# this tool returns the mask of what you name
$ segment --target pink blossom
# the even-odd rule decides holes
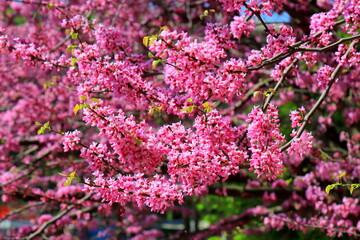
[[[304,158],[305,156],[310,155],[311,151],[313,147],[312,144],[313,138],[312,134],[306,131],[304,131],[300,137],[294,139],[291,143],[290,147],[286,150],[289,155],[289,157],[287,161],[287,163],[295,166],[299,166]],[[296,136],[296,131],[295,133],[294,129],[291,135]]]
[[[252,20],[246,21],[244,16],[235,16],[233,21],[230,24],[231,31],[234,37],[238,39],[241,39],[242,35],[244,35],[249,36],[255,27],[255,25],[254,20]]]
[[[255,172],[260,177],[265,177],[272,181],[281,173],[284,166],[280,158],[281,155],[279,147],[280,142],[284,142],[284,136],[280,132],[279,128],[278,110],[272,105],[269,106],[265,113],[256,106],[249,115],[247,121],[249,124],[247,136],[249,137],[251,146],[250,149],[252,153],[250,160],[250,170]]]
[[[302,108],[299,108],[299,111],[295,110],[293,111],[289,111],[291,112],[290,117],[291,122],[292,122],[291,126],[292,128],[299,127],[302,125],[302,122],[304,118],[306,112],[304,107],[300,107]]]
[[[53,216],[49,214],[43,214],[45,215],[41,215],[38,220],[37,219],[38,224],[42,224],[53,218]]]
[[[334,70],[335,69],[327,65],[326,65],[324,66],[323,66],[318,70],[317,75],[318,86],[320,87],[324,87],[328,84],[330,80],[330,76]]]
[[[66,132],[64,135],[63,146],[64,144],[64,151],[67,152],[71,150],[77,150],[81,148],[81,146],[79,146],[80,140],[82,134],[80,131],[76,130],[71,132]]]

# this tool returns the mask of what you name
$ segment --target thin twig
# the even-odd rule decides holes
[[[310,37],[309,39],[299,41],[289,46],[288,47],[289,50],[287,52],[283,52],[279,53],[272,57],[263,61],[263,62],[256,66],[247,68],[248,71],[252,71],[260,69],[265,66],[273,64],[279,62],[287,57],[288,57],[295,53],[296,52],[300,52],[300,50],[297,51],[296,49],[299,49],[300,46],[311,41]],[[345,22],[345,20],[341,20],[339,21],[334,23],[334,27],[339,25]],[[317,32],[313,37],[315,38],[321,36],[323,32]],[[232,73],[242,73],[242,71],[232,71]]]
[[[50,50],[50,52],[54,52],[55,51],[70,39],[71,39],[71,35],[67,35],[62,41],[57,44],[54,48]]]
[[[69,205],[68,207],[60,212],[55,216],[51,219],[42,224],[39,229],[38,229],[27,237],[24,239],[29,240],[33,239],[39,235],[49,226],[54,223],[61,218],[71,211],[73,208],[74,210],[75,205]],[[88,194],[79,200],[79,202],[83,202],[91,197],[94,194]]]
[[[296,48],[297,51],[306,52],[322,52],[330,49],[335,47],[344,42],[353,40],[358,39],[360,38],[360,34],[345,38],[341,38],[341,39],[327,46],[320,48]]]
[[[39,169],[36,167],[35,166],[35,164],[43,158],[51,153],[51,152],[52,151],[48,150],[41,155],[36,158],[35,159],[31,164],[34,168],[33,169],[28,171],[27,173],[20,175],[17,177],[8,181],[8,182],[1,184],[0,187],[1,188],[8,185],[25,177],[28,176],[37,170]]]
[[[271,218],[276,218],[281,220],[290,224],[301,225],[305,227],[319,229],[327,230],[330,228],[327,226],[313,225],[299,222],[289,218],[285,219],[276,215],[272,215],[274,216],[268,216]],[[332,228],[332,231],[339,232],[337,233],[342,233],[346,234],[350,236],[355,236],[359,237],[360,235],[360,234],[356,233],[350,233],[347,231],[342,230],[338,228]],[[352,229],[356,231],[358,229],[354,227],[349,227]]]
[[[327,96],[330,90],[336,79],[337,76],[343,64],[339,63],[333,72],[330,77],[330,81],[321,95],[315,104],[309,112],[307,113],[301,126],[298,130],[296,135],[288,142],[283,146],[281,148],[281,152],[285,151],[285,150],[291,146],[291,144],[295,139],[300,137],[304,131],[309,121],[312,116],[323,102]],[[357,41],[353,41],[349,46],[349,47],[343,57],[347,57],[351,50],[355,45]]]
[[[246,3],[244,3],[244,6],[250,10],[255,16],[256,14],[256,16],[264,27],[265,29],[265,33],[267,33],[271,34],[271,32],[264,20],[262,18],[260,12],[256,11],[254,11],[251,7],[250,9]]]
[[[239,109],[245,103],[252,97],[255,91],[256,91],[263,86],[268,84],[274,80],[270,78],[259,82],[252,87],[249,91],[247,91],[244,97],[236,103],[233,110],[235,111]]]
[[[9,217],[13,215],[18,214],[30,208],[39,206],[45,204],[42,202],[37,202],[37,203],[25,205],[25,206],[18,209],[12,211],[4,217],[3,217],[1,221],[2,221]]]
[[[298,61],[298,59],[294,59],[292,63],[286,68],[281,77],[274,88],[274,91],[270,92],[269,96],[266,99],[262,107],[262,109],[264,112],[267,108],[270,102],[276,93],[277,91],[280,87],[286,76]]]
[[[123,7],[124,3],[124,1],[122,1],[118,6],[116,11],[112,19],[110,26],[114,26],[117,18],[118,18],[119,15],[122,7]]]

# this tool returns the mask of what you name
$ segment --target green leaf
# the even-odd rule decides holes
[[[284,181],[286,182],[289,186],[291,182],[292,184],[293,179],[291,178],[289,178]]]
[[[263,92],[263,95],[266,97],[271,96],[269,95],[274,94],[277,92],[273,89],[272,88],[268,89],[268,90]]]
[[[346,174],[346,172],[341,173],[338,177],[339,178],[341,178],[345,176]]]
[[[159,32],[161,33],[163,31],[169,31],[169,28],[167,26],[163,26],[161,27]]]
[[[96,98],[91,98],[90,101],[98,103],[100,102],[100,100]]]
[[[78,45],[68,45],[66,49],[67,53],[69,51],[73,52],[71,53],[74,54],[74,49],[78,47]]]
[[[159,63],[163,62],[165,60],[161,59],[156,59],[158,60],[154,60],[152,63],[152,69],[155,69]]]
[[[189,98],[185,101],[188,102],[192,102],[194,100],[191,98]]]
[[[42,124],[38,122],[34,123],[37,125],[41,125],[42,126],[37,132],[38,135],[44,134],[46,130],[51,130],[50,124],[51,123],[47,122],[44,124]]]
[[[50,123],[48,122],[47,121],[44,125],[45,130],[46,129],[49,129],[50,131]]]
[[[75,116],[76,114],[77,116],[78,111],[84,108],[88,108],[90,106],[88,104],[84,103],[82,104],[77,104],[75,105],[73,111]]]
[[[203,20],[204,17],[208,17],[209,15],[209,13],[215,13],[215,10],[213,9],[209,9],[211,10],[206,10],[203,12],[204,13],[200,15],[200,20]]]
[[[149,115],[153,115],[155,111],[155,108],[151,107],[153,108],[150,108],[149,113]]]
[[[82,100],[86,100],[87,98],[87,96],[83,95],[82,94],[79,98]]]
[[[268,91],[274,94],[276,93],[276,90],[275,90],[271,88],[269,88]]]
[[[211,111],[212,111],[213,108],[212,107],[210,103],[208,102],[203,103],[202,105],[204,108],[204,112],[207,113]]]
[[[349,189],[350,193],[352,194],[354,190],[357,190],[355,189],[360,188],[360,184],[351,184],[350,188]]]
[[[135,137],[134,139],[136,144],[139,146],[141,145],[143,141],[140,139]]]
[[[75,40],[78,39],[78,33],[72,33],[71,37],[73,37],[71,38]]]
[[[6,15],[10,15],[16,12],[12,9],[13,8],[7,7],[5,11],[5,12]]]
[[[89,105],[85,103],[81,103],[83,104],[80,104],[80,109],[86,108],[90,106]]]
[[[262,91],[255,91],[253,94],[253,96],[255,99],[258,98],[258,97],[261,92]]]
[[[153,106],[155,107],[151,107],[149,111],[149,114],[152,115],[156,112],[160,112],[162,108],[162,106],[157,106],[159,107]]]
[[[44,126],[43,128],[42,126],[37,132],[38,135],[44,134],[45,130]]]
[[[341,185],[342,187],[342,183],[338,182],[337,183],[331,184],[326,187],[325,190],[326,193],[329,194],[331,190],[335,188],[337,186]]]
[[[181,111],[183,111],[189,114],[193,112],[193,111],[196,106],[197,105],[193,105],[186,107],[180,110]]]
[[[71,62],[71,66],[75,66],[76,62],[80,60],[81,59],[73,58],[74,57],[70,58]]]
[[[206,10],[203,12],[204,13],[200,15],[200,20],[203,20],[203,18],[209,16],[209,12],[210,11]]]
[[[55,132],[60,133],[58,134],[62,135],[66,134],[60,129]]]
[[[351,194],[352,194],[355,189],[355,184],[351,184],[351,185],[349,190]]]
[[[59,175],[67,177],[65,182],[64,185],[64,186],[68,186],[71,185],[72,181],[75,179],[79,181],[80,179],[77,177],[76,172],[75,170],[74,172],[72,172],[68,175],[60,173],[58,173]]]
[[[151,46],[152,45],[154,41],[158,39],[158,36],[156,35],[152,35],[150,36],[145,36],[143,39],[143,44],[147,47]]]
[[[48,9],[50,9],[54,7],[55,7],[54,3],[49,3],[47,6]]]
[[[325,188],[325,191],[328,195],[329,193],[334,187],[333,185],[329,185]]]
[[[49,83],[45,83],[44,82],[43,87],[45,91],[46,89],[57,84],[56,82],[47,82]]]
[[[78,112],[81,108],[79,104],[76,104],[73,110],[75,116],[76,115],[77,115]]]

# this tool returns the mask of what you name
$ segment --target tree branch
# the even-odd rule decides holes
[[[27,237],[26,236],[25,240],[29,240],[33,239],[39,235],[50,225],[54,223],[58,220],[64,216],[69,212],[76,206],[74,205],[69,205],[68,207],[60,212],[55,216],[51,219],[42,224],[41,227]],[[90,198],[93,194],[88,194],[78,201],[82,202]]]
[[[270,102],[276,93],[277,91],[280,87],[282,83],[286,76],[291,70],[298,61],[298,59],[294,59],[292,63],[286,68],[281,77],[274,88],[274,90],[272,93],[271,91],[268,97],[267,97],[262,107],[262,109],[264,112],[267,108]]]
[[[306,115],[304,119],[303,123],[297,132],[296,136],[295,136],[288,142],[283,146],[281,148],[281,152],[283,152],[288,148],[292,145],[291,144],[295,139],[300,137],[305,129],[309,121],[312,116],[323,102],[327,96],[330,90],[336,79],[336,77],[340,70],[343,64],[339,63],[333,72],[330,77],[330,81],[321,95],[315,104],[312,108]],[[346,52],[346,53],[342,56],[346,58],[350,52],[351,49],[355,46],[356,42],[357,41],[353,41],[349,46],[349,47]]]

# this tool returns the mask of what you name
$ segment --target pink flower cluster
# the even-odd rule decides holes
[[[76,31],[82,29],[84,33],[91,31],[90,24],[88,21],[88,19],[83,16],[79,15],[76,15],[70,19],[66,18],[64,18],[61,24],[61,27],[71,29],[69,30]]]
[[[302,124],[303,119],[304,121],[304,117],[306,113],[306,112],[304,107],[300,107],[299,110],[300,111],[294,110],[290,111],[290,115],[291,125],[292,128],[300,127]]]
[[[158,133],[158,137],[167,153],[166,157],[168,160],[168,172],[175,182],[182,182],[183,191],[191,195],[195,188],[212,184],[220,180],[224,181],[232,174],[236,174],[239,170],[239,165],[247,159],[246,153],[238,149],[236,142],[237,135],[235,133],[239,131],[230,127],[221,117],[217,112],[213,110],[205,116],[196,118],[194,126],[196,130],[185,129],[180,123],[176,123],[169,126],[162,127]]]
[[[233,20],[230,24],[231,32],[235,38],[240,39],[241,39],[242,35],[249,36],[255,27],[255,23],[254,20],[251,19],[247,21],[246,20],[244,16],[235,16]]]
[[[165,82],[170,85],[170,89],[180,92],[186,92],[188,98],[196,99],[196,102],[200,103],[211,97],[224,101],[230,101],[234,95],[243,89],[244,81],[244,75],[238,73],[234,74],[230,71],[246,71],[244,63],[241,59],[237,60],[233,59],[220,66],[220,59],[227,57],[224,50],[234,46],[230,38],[229,30],[227,26],[215,25],[208,25],[205,31],[206,35],[204,42],[200,42],[189,37],[187,33],[179,33],[176,31],[162,31],[160,35],[161,40],[156,41],[148,48],[155,53],[155,57],[163,59],[167,64],[164,68]],[[211,68],[213,73],[209,74]]]
[[[108,106],[104,107],[102,106],[102,102],[92,104],[91,109],[84,109],[84,121],[89,125],[96,126],[100,131],[100,135],[105,135],[108,139],[109,143],[114,151],[118,156],[119,161],[126,166],[132,171],[136,172],[140,171],[146,173],[151,173],[155,171],[155,168],[159,166],[163,159],[163,152],[156,147],[157,144],[154,133],[151,129],[145,122],[137,123],[135,122],[134,117],[126,117],[124,112],[121,109],[116,112]]]
[[[270,180],[276,179],[277,175],[281,174],[284,166],[281,158],[281,154],[279,146],[280,143],[285,141],[284,136],[280,133],[279,126],[278,110],[273,105],[269,105],[265,113],[259,107],[255,107],[248,116],[247,122],[249,123],[247,135],[250,140],[250,146],[249,150],[251,151],[250,164],[250,170],[255,172],[260,177],[264,177]]]
[[[212,43],[218,46],[218,48],[227,50],[233,48],[237,47],[236,46],[235,42],[232,41],[231,38],[230,28],[226,25],[222,25],[217,23],[218,24],[207,24],[206,28],[205,29],[205,36],[204,40],[209,43]]]
[[[217,0],[222,3],[223,3],[222,6],[224,10],[231,12],[238,11],[236,10],[240,11],[242,7],[246,5],[247,9],[251,8],[253,11],[261,13],[265,13],[269,15],[269,16],[273,15],[271,13],[272,10],[278,10],[278,11],[282,10],[283,4],[286,4],[287,2],[283,0],[272,0],[274,1],[266,0],[252,0],[248,1],[244,0]],[[249,10],[247,11],[250,12]]]
[[[295,166],[299,166],[304,158],[305,156],[310,155],[312,147],[312,142],[313,138],[312,134],[306,131],[304,131],[300,137],[294,139],[291,144],[289,148],[286,150],[289,155],[289,156],[286,161],[289,164]],[[292,134],[290,135],[295,136],[296,134],[295,130],[293,130]]]
[[[63,143],[64,147],[64,151],[67,152],[71,150],[77,150],[81,148],[80,144],[79,146],[81,136],[82,134],[80,131],[76,130],[71,132],[66,132],[63,137],[64,138]]]
[[[174,205],[174,201],[178,201],[181,205],[183,202],[183,196],[180,190],[180,186],[173,184],[165,177],[156,174],[150,178],[144,177],[144,174],[136,174],[132,176],[128,175],[120,175],[114,178],[107,178],[98,172],[94,172],[93,174],[95,178],[94,182],[95,186],[91,186],[94,184],[88,180],[84,180],[89,184],[84,186],[84,190],[97,193],[103,200],[109,202],[110,204],[115,203],[119,203],[124,206],[128,203],[132,202],[137,204],[140,208],[144,205],[148,206],[153,211],[164,213],[167,208]]]
[[[335,69],[327,65],[324,65],[318,70],[317,75],[318,86],[322,88],[323,88],[329,83],[331,75],[334,70]]]
[[[114,153],[111,152],[108,148],[106,144],[102,144],[100,143],[98,144],[94,142],[88,148],[82,147],[80,157],[86,159],[89,164],[90,169],[93,171],[98,171],[102,172],[105,171],[106,165],[110,165],[116,168],[119,164],[116,163],[116,161],[112,161],[115,159]],[[107,167],[106,171],[110,171],[109,167]]]
[[[74,207],[67,215],[45,228],[42,233],[52,239],[70,238],[68,225],[81,229],[101,224],[97,215],[106,216],[107,224],[135,239],[157,239],[166,237],[158,230],[151,230],[152,224],[162,219],[161,215],[148,215],[150,210],[161,213],[172,211],[187,219],[196,217],[197,211],[175,206],[184,203],[191,196],[210,194],[243,198],[256,196],[263,204],[225,219],[199,235],[214,231],[214,235],[241,227],[247,235],[259,229],[250,229],[257,217],[268,215],[264,220],[267,226],[279,230],[286,226],[290,229],[306,231],[310,228],[320,228],[330,235],[359,234],[360,222],[358,188],[350,195],[347,188],[337,187],[326,195],[324,186],[339,181],[339,175],[345,172],[344,183],[354,183],[360,180],[360,135],[356,126],[360,120],[359,101],[360,54],[358,50],[360,13],[358,0],[293,0],[256,0],[180,1],[122,0],[65,1],[57,0],[50,4],[45,1],[24,0],[19,2],[1,1],[0,8],[0,181],[3,202],[14,204],[19,199],[28,204],[43,204],[42,208],[28,208],[23,215],[41,212],[35,226],[23,227],[12,232],[8,238],[25,238],[62,210]],[[262,14],[289,12],[300,25],[286,23],[274,25],[261,18]],[[281,147],[286,138],[280,133],[280,119],[294,102],[305,106],[290,112],[290,122],[282,122],[281,129],[292,128],[291,141]],[[252,97],[253,92],[272,88],[277,85],[271,104],[253,108],[261,99]],[[38,137],[35,122],[50,122],[52,130],[79,129],[62,135],[48,130]],[[63,186],[68,177],[53,173],[60,171],[65,175],[76,171],[77,175],[71,186]],[[315,120],[304,122],[305,109],[316,110]],[[336,66],[341,67],[334,85],[328,85]],[[199,16],[211,8],[217,10],[210,17],[199,20]],[[78,103],[85,107],[74,117],[73,106]],[[296,128],[305,126],[313,132],[302,129],[302,136],[297,136]],[[319,99],[317,94],[325,88],[330,88]],[[142,40],[145,35],[152,39],[147,45]],[[184,239],[196,234],[183,231]],[[112,230],[105,230],[102,235],[113,234]],[[285,165],[287,169],[280,179],[275,180],[284,170]],[[243,189],[232,185],[247,184]],[[280,210],[279,214],[272,214],[272,209]],[[316,147],[311,144],[316,136]],[[255,182],[252,172],[259,178]]]

